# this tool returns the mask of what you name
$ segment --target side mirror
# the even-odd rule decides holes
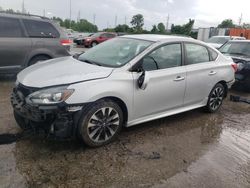
[[[72,56],[74,59],[78,59],[80,55],[81,55],[86,52],[79,52],[81,53],[76,53],[72,54]]]
[[[149,80],[148,73],[144,70],[142,70],[142,72],[137,81],[138,87],[143,90],[145,90],[148,84]]]

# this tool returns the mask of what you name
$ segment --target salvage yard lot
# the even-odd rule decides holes
[[[43,135],[37,136],[28,135],[15,143],[0,146],[0,177],[1,187],[117,187],[239,187],[250,187],[250,169],[250,105],[242,103],[232,103],[227,98],[219,112],[212,114],[203,113],[200,109],[146,123],[130,128],[123,129],[118,140],[104,147],[92,149],[83,146],[75,141],[57,141],[45,139]],[[10,133],[14,134],[20,131],[14,119],[9,97],[16,78],[10,77],[0,79],[0,134]],[[230,91],[242,96],[250,98],[250,94],[234,91]]]

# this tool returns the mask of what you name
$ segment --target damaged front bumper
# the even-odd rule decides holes
[[[25,121],[29,123],[30,128],[42,129],[51,136],[62,138],[66,138],[75,137],[76,133],[78,118],[81,111],[83,105],[69,105],[63,102],[55,105],[39,105],[27,103],[25,99],[27,95],[27,91],[24,93],[23,88],[17,87],[12,90],[13,91],[11,95],[11,103],[14,110],[16,114],[25,119]],[[26,90],[29,88],[25,88]]]

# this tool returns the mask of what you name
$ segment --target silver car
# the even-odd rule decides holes
[[[52,135],[63,137],[76,137],[82,139],[85,144],[94,147],[109,143],[115,138],[123,126],[129,127],[141,123],[202,107],[209,112],[214,112],[218,110],[227,94],[228,90],[234,82],[234,74],[236,67],[231,58],[224,57],[221,53],[205,44],[194,39],[182,37],[157,35],[130,35],[116,38],[99,45],[79,56],[78,60],[69,57],[65,57],[38,63],[27,68],[18,74],[16,84],[11,97],[15,119],[21,128],[28,129],[32,127],[42,128]]]

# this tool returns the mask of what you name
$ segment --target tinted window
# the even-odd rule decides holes
[[[106,35],[108,38],[112,38],[116,36],[113,34],[108,34],[110,33],[106,34]]]
[[[250,57],[250,43],[248,42],[230,42],[226,44],[220,48],[220,51],[225,54],[240,56],[245,56]]]
[[[206,62],[209,62],[209,54],[207,48],[203,46],[196,44],[185,44],[187,60],[187,64],[194,64]]]
[[[231,37],[212,37],[206,41],[209,43],[214,43],[223,44],[227,42],[230,38]]]
[[[182,61],[181,44],[170,44],[168,45],[164,46],[157,49],[148,55],[144,58],[143,66],[146,67],[147,71],[148,69],[149,71],[151,67],[152,69],[150,70],[156,70],[155,69],[156,65],[158,69],[162,69],[174,67],[181,66]],[[149,64],[151,65],[147,65],[147,63]]]
[[[37,37],[53,38],[57,38],[61,35],[59,33],[54,27],[51,23],[39,21],[29,20],[23,20],[25,26],[30,37]]]
[[[0,17],[0,37],[23,37],[23,33],[22,28],[18,19],[10,18],[8,18]]]

